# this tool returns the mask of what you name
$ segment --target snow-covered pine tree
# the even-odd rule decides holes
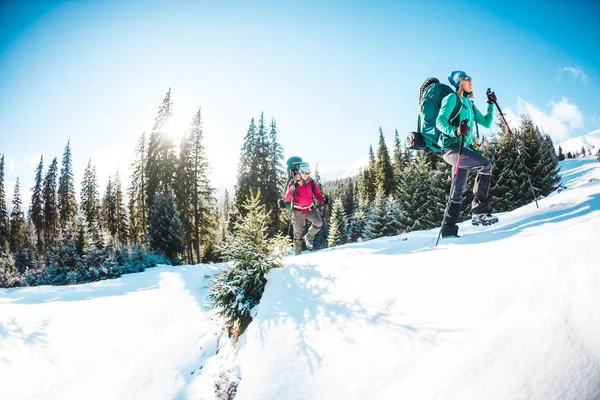
[[[542,135],[542,144],[543,150],[541,154],[540,164],[538,168],[541,175],[540,187],[541,195],[546,196],[558,188],[561,180],[560,174],[559,161],[555,151],[551,137],[548,135]]]
[[[70,145],[70,139],[63,153],[57,194],[59,218],[59,226],[64,232],[75,220],[77,212],[77,204],[72,165],[72,159]]]
[[[44,241],[46,246],[50,245],[58,238],[58,227],[59,219],[57,199],[57,183],[58,167],[57,160],[55,157],[50,165],[45,177],[43,187],[43,197],[44,209],[43,213],[44,227]]]
[[[130,243],[140,245],[146,243],[147,215],[146,189],[147,183],[147,177],[145,172],[147,161],[147,154],[145,134],[144,132],[139,139],[137,144],[133,161],[131,165],[131,181],[128,188],[129,204],[129,239]]]
[[[43,172],[43,154],[40,158],[40,162],[36,168],[35,183],[32,192],[31,204],[29,213],[31,221],[35,231],[36,239],[36,246],[39,254],[41,254],[44,247],[43,234],[44,213],[43,192],[43,180],[42,176]]]
[[[346,216],[341,199],[338,198],[334,201],[331,218],[329,224],[328,247],[334,247],[338,245],[346,244],[348,242],[347,227],[347,221]]]
[[[387,206],[388,202],[384,192],[383,187],[379,186],[374,202],[368,214],[364,230],[364,235],[365,239],[373,239],[385,236],[389,236],[395,234],[393,226],[387,218]]]
[[[350,216],[349,231],[349,242],[357,242],[362,240],[365,236],[364,232],[367,219],[367,212],[356,203],[354,213]]]
[[[382,187],[385,196],[391,195],[395,189],[395,184],[393,167],[390,158],[389,153],[381,126],[379,129],[379,140],[374,176],[375,174],[375,183],[376,187]]]
[[[220,250],[224,260],[228,262],[210,281],[209,296],[213,305],[218,308],[220,315],[224,317],[231,331],[236,324],[240,335],[252,320],[251,311],[260,301],[266,282],[265,276],[270,269],[282,266],[281,257],[289,247],[289,240],[281,236],[269,237],[267,232],[269,217],[265,206],[261,201],[261,195],[258,191],[249,195],[243,205],[245,209],[245,217],[235,223],[233,234],[228,237]]]
[[[148,221],[148,242],[151,247],[164,253],[167,258],[176,265],[178,262],[177,255],[184,251],[183,236],[183,227],[172,195],[168,193],[163,193],[155,195],[155,200],[150,210]]]

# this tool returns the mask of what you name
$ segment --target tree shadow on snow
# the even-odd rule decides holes
[[[11,360],[6,357],[7,352],[3,349],[12,348],[20,348],[23,344],[29,346],[40,346],[47,343],[46,336],[47,338],[46,328],[50,322],[49,318],[44,320],[31,327],[25,327],[21,326],[13,319],[7,322],[0,321],[0,363],[11,364]]]
[[[261,309],[269,310],[269,316],[260,318],[258,328],[261,340],[264,345],[266,332],[271,326],[292,321],[300,345],[298,350],[307,360],[310,370],[314,373],[315,366],[320,367],[323,361],[315,347],[311,345],[311,338],[305,334],[313,330],[329,329],[333,326],[346,342],[351,344],[355,342],[348,332],[354,332],[359,329],[356,325],[372,325],[377,327],[379,333],[388,333],[399,341],[407,339],[417,341],[435,342],[439,335],[452,330],[429,326],[425,324],[403,323],[401,313],[394,311],[395,299],[391,299],[380,305],[366,305],[357,300],[347,301],[336,299],[336,295],[330,290],[336,283],[336,279],[330,275],[325,275],[313,265],[302,265],[298,264],[284,269],[271,271],[267,285],[268,296],[261,299]]]

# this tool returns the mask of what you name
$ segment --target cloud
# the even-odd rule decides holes
[[[532,104],[518,97],[517,108],[518,108],[517,115],[529,114],[536,125],[547,134],[549,134],[555,142],[562,142],[568,138],[570,130],[576,129],[582,126],[583,118],[582,114],[577,105],[571,103],[564,96],[560,102],[550,102],[550,111],[546,112]],[[516,126],[518,119],[515,114],[510,113],[511,126]]]
[[[581,68],[577,67],[562,67],[559,71],[558,75],[557,76],[557,81],[560,81],[561,76],[565,73],[569,73],[571,74],[576,78],[581,78],[582,82],[587,85],[589,81],[589,77],[585,74]]]

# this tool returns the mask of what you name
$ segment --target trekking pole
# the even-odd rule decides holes
[[[436,242],[435,247],[438,245],[448,210],[450,206],[452,198],[453,198],[455,189],[455,183],[457,175],[459,170],[460,162],[464,145],[464,136],[461,135],[461,139],[458,156],[454,174],[452,181],[450,195],[445,209],[441,227],[440,228]]]
[[[516,149],[518,154],[518,158],[520,162],[522,167],[525,171],[527,175],[528,182],[537,208],[540,209],[538,204],[537,199],[534,188],[532,184],[530,175],[528,170],[523,161],[521,156],[521,152],[519,148],[515,138],[509,126],[501,109],[496,100],[494,100],[494,103],[507,128],[514,146]],[[488,96],[491,92],[491,89],[488,87],[487,92]]]

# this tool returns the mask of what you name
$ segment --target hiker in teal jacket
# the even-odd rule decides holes
[[[473,142],[473,126],[475,122],[487,128],[491,126],[493,119],[493,109],[496,98],[492,91],[488,96],[488,104],[485,116],[476,108],[472,100],[473,96],[472,79],[463,71],[454,71],[447,77],[457,92],[448,94],[443,100],[436,122],[437,129],[441,131],[440,139],[443,159],[449,164],[453,166],[452,172],[454,181],[454,190],[451,194],[450,204],[447,208],[444,223],[442,227],[442,237],[458,237],[457,221],[459,216],[463,195],[467,185],[468,171],[475,171],[477,175],[473,190],[474,194],[471,211],[472,213],[472,225],[488,225],[498,222],[498,218],[492,215],[488,202],[488,198],[492,169],[491,161],[470,147]],[[458,158],[461,136],[464,137],[464,148],[461,155],[459,168],[456,178],[454,175]],[[462,106],[458,115],[451,115],[458,101],[460,101]],[[457,127],[452,125],[449,121],[454,121],[456,117],[462,123]]]

